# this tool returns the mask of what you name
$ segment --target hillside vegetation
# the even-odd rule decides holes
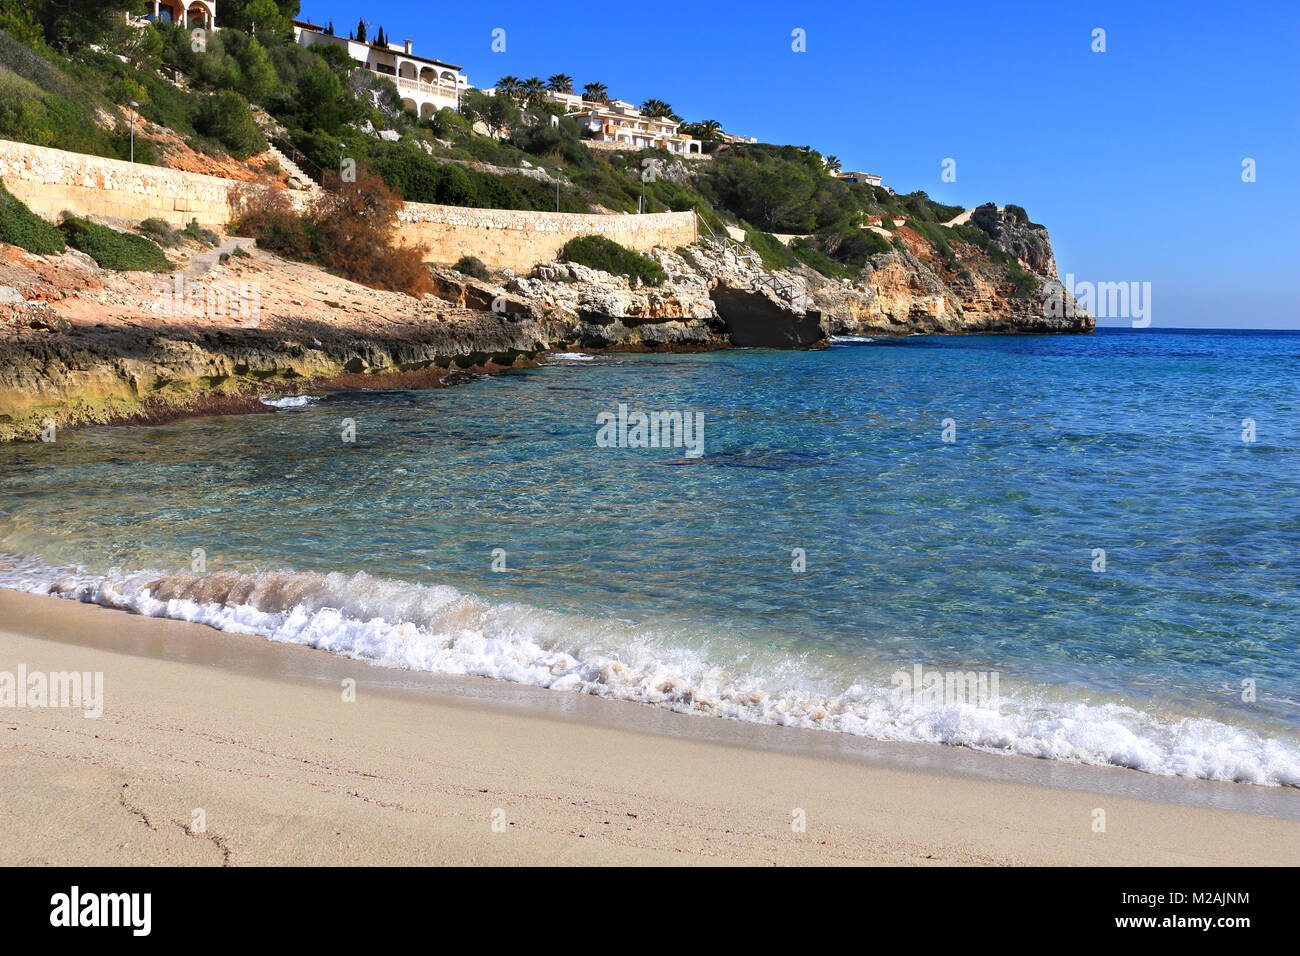
[[[144,13],[145,3],[100,3],[87,0],[0,0],[0,138],[125,159],[130,149],[130,118],[123,105],[136,101],[141,118],[171,130],[192,150],[242,160],[259,155],[274,141],[322,183],[337,183],[341,161],[350,160],[402,200],[482,207],[577,212],[696,211],[714,234],[738,226],[769,268],[807,266],[830,278],[855,278],[873,257],[903,248],[920,251],[927,264],[948,279],[961,278],[969,261],[993,263],[1019,288],[1029,283],[1024,270],[976,224],[951,229],[943,224],[963,210],[934,202],[923,191],[899,196],[884,188],[841,182],[831,173],[837,162],[808,146],[710,144],[711,160],[685,161],[660,150],[589,150],[583,129],[557,105],[541,102],[535,77],[496,96],[470,90],[459,113],[445,109],[426,119],[404,110],[394,82],[360,68],[339,49],[326,45],[303,47],[294,42],[290,20],[299,14],[297,0],[221,0],[218,31],[202,38],[166,23],[128,24],[124,12]],[[321,215],[298,217],[272,209],[245,219],[245,230],[268,229],[285,252],[325,264],[344,262],[344,254],[331,246]],[[408,262],[387,261],[385,287],[419,287],[407,274]],[[137,130],[136,162],[167,162]],[[907,221],[890,240],[865,226],[880,218]],[[669,104],[648,100],[661,115],[671,115]],[[369,195],[382,208],[390,201],[371,188]],[[787,246],[773,232],[801,236]],[[708,132],[718,124],[708,120],[691,126]]]

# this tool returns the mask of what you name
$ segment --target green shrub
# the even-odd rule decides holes
[[[626,275],[650,285],[661,285],[667,278],[667,274],[660,265],[648,257],[625,247],[602,236],[591,235],[576,238],[567,242],[557,255],[560,260],[577,263],[615,275]]]
[[[995,246],[993,241],[987,232],[972,223],[968,222],[951,228],[953,232],[962,240],[978,247],[996,258],[996,253],[1001,251],[1000,247]]]
[[[794,242],[791,247],[793,253],[798,260],[825,276],[829,278],[851,277],[856,271],[843,266],[805,240],[799,239]]]
[[[65,252],[64,238],[58,229],[34,213],[23,203],[11,194],[0,183],[0,242],[11,244],[39,255],[53,255]]]
[[[157,218],[149,218],[140,223],[139,230],[144,236],[163,247],[170,248],[178,246],[182,239],[181,233],[164,220]]]
[[[1013,295],[1019,298],[1027,298],[1032,296],[1037,290],[1039,286],[1038,278],[1032,273],[1022,268],[1013,258],[1007,262],[1008,275],[1013,285]]]
[[[742,222],[745,232],[745,242],[759,254],[763,267],[770,270],[785,269],[794,266],[798,261],[790,248],[770,234],[754,228]]]
[[[223,90],[205,99],[200,106],[194,124],[198,132],[217,141],[234,157],[241,160],[266,149],[267,143],[251,114],[246,100],[237,91]]]
[[[67,243],[90,256],[102,267],[119,271],[169,272],[172,268],[161,248],[155,243],[144,237],[120,232],[73,216],[65,219],[60,228]]]
[[[489,279],[489,273],[487,268],[481,260],[473,256],[463,256],[453,265],[453,269],[466,275],[483,280]]]
[[[809,237],[795,240],[791,248],[800,260],[823,274],[834,278],[854,276],[864,267],[871,256],[891,251],[890,243],[876,232],[856,226],[852,226],[818,233]]]
[[[695,207],[697,213],[708,229],[701,228],[701,237],[707,236],[711,232],[713,236],[720,238],[727,237],[726,222],[712,209],[701,204]]]
[[[963,212],[963,207],[942,204],[930,199],[922,189],[897,198],[907,218],[923,220],[928,222],[945,223]]]
[[[213,231],[202,227],[195,218],[180,231],[185,238],[210,248],[219,244],[219,236]]]

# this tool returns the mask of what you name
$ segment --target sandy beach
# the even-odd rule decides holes
[[[0,863],[89,865],[430,864],[1075,864],[1248,865],[1293,864],[1300,852],[1296,793],[1277,789],[1177,780],[921,745],[891,746],[831,734],[676,715],[635,705],[472,678],[451,678],[385,669],[296,646],[0,589],[0,670],[103,672],[103,716],[89,719],[80,709],[7,708],[0,714],[3,832]],[[1098,809],[1105,812],[1106,832],[1093,832]]]

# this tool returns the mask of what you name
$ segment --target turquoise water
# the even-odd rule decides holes
[[[476,674],[642,701],[689,712],[1254,783],[1300,784],[1300,334],[1122,331],[1065,337],[920,337],[839,344],[823,352],[734,351],[672,356],[602,355],[436,391],[345,393],[270,414],[63,433],[56,443],[0,447],[0,550],[9,553],[0,581],[320,647],[389,665]],[[681,448],[597,447],[597,414],[628,408],[703,413],[704,454],[692,458]],[[899,700],[892,675],[916,668],[998,674],[996,701]],[[355,421],[356,442],[341,441],[344,419]],[[192,576],[195,549],[203,549],[204,574]],[[1243,419],[1254,420],[1254,441],[1243,441]]]

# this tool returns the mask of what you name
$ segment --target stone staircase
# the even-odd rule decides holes
[[[315,191],[321,187],[305,172],[295,163],[274,145],[269,145],[267,153],[280,167],[287,174],[289,187],[296,190]]]

